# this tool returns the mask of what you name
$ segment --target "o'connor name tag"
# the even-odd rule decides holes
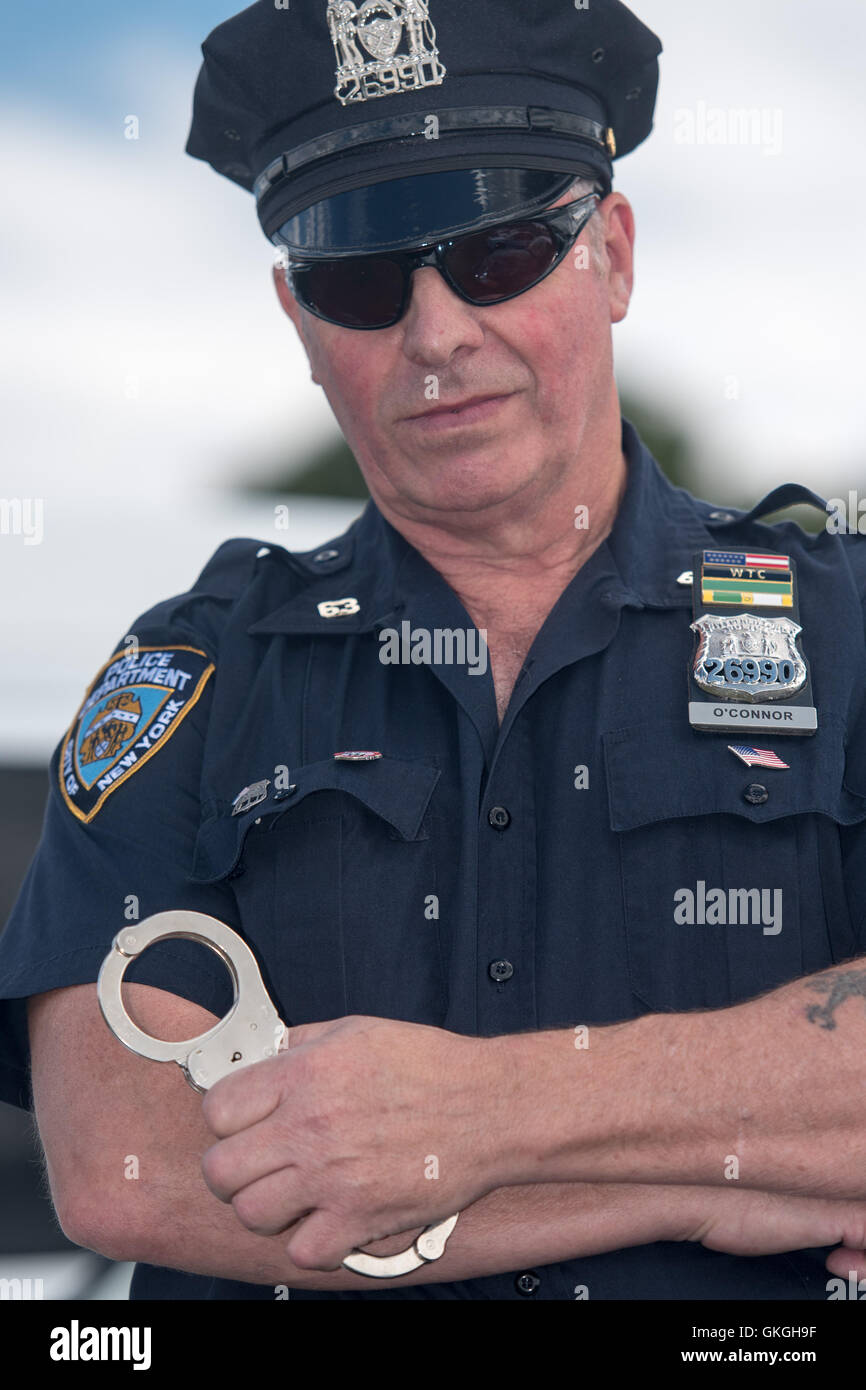
[[[692,725],[699,728],[720,730],[770,728],[778,732],[815,732],[817,728],[817,710],[813,707],[718,704],[691,702],[689,706],[689,717]]]
[[[818,731],[817,712],[812,702],[811,678],[808,664],[800,645],[799,598],[795,563],[791,556],[765,552],[705,551],[695,556],[692,574],[695,650],[690,672],[689,721],[694,730],[741,735],[771,730],[774,734],[808,736]]]

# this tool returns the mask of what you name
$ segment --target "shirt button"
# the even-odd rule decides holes
[[[501,806],[493,806],[488,814],[488,822],[494,828],[501,831],[508,827],[511,821],[511,816],[507,809]]]
[[[735,517],[733,513],[721,510],[717,510],[709,513],[709,519],[716,521],[725,523],[734,521]]]
[[[503,982],[511,978],[514,973],[514,968],[511,962],[504,960],[498,960],[491,963],[488,970],[490,978],[498,982]]]
[[[326,549],[318,552],[314,557],[314,563],[323,563],[327,561],[338,557],[340,552],[335,549]]]
[[[534,1272],[525,1272],[516,1277],[515,1282],[515,1286],[518,1292],[524,1296],[530,1296],[534,1294],[540,1286],[541,1280]]]
[[[763,804],[769,799],[769,793],[765,785],[759,784],[750,784],[745,789],[743,793],[743,799],[748,803],[755,806]]]

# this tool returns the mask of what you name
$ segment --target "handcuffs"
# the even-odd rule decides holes
[[[153,1061],[176,1061],[192,1088],[202,1093],[234,1070],[274,1056],[288,1047],[288,1029],[279,1016],[265,988],[256,960],[246,941],[224,923],[208,915],[192,911],[177,910],[158,913],[118,932],[98,974],[97,991],[101,1012],[112,1033],[133,1053]],[[231,976],[234,1000],[225,1018],[197,1037],[178,1041],[160,1040],[143,1031],[131,1020],[123,1004],[121,989],[126,969],[146,948],[159,941],[176,938],[195,941],[209,947],[222,959]],[[389,1278],[407,1274],[441,1257],[460,1213],[425,1228],[407,1250],[391,1256],[375,1256],[356,1249],[341,1262],[348,1270],[374,1278]]]

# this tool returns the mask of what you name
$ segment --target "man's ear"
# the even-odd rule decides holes
[[[599,210],[603,218],[604,234],[604,249],[607,262],[608,291],[612,324],[620,322],[626,317],[633,289],[634,268],[635,221],[632,207],[623,194],[617,192],[609,194]]]
[[[274,264],[272,272],[274,283],[278,298],[283,309],[292,322],[306,351],[311,370],[311,377],[314,383],[321,384],[313,368],[310,347],[305,330],[303,311],[294,296],[286,280],[285,273],[282,267]]]

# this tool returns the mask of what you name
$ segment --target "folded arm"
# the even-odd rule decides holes
[[[29,1001],[34,1101],[53,1197],[62,1226],[72,1240],[107,1256],[254,1284],[321,1289],[384,1289],[410,1284],[455,1281],[518,1270],[660,1240],[701,1240],[711,1248],[752,1255],[838,1242],[866,1245],[852,1204],[792,1202],[754,1192],[618,1183],[544,1183],[494,1190],[463,1212],[442,1258],[399,1280],[371,1280],[342,1269],[324,1272],[296,1267],[286,1255],[287,1233],[262,1237],[243,1228],[231,1207],[215,1198],[202,1179],[201,1158],[214,1136],[202,1118],[202,1098],[187,1085],[178,1067],[151,1063],[128,1052],[110,1034],[99,1013],[94,985],[57,990]],[[188,1001],[148,986],[126,986],[127,1006],[139,1024],[154,1035],[170,1038],[194,1037],[213,1024],[214,1016]],[[415,1231],[369,1246],[374,1253],[391,1253],[410,1244]]]
[[[715,1011],[649,1015],[635,1021],[590,1030],[588,1048],[576,1053],[569,1031],[514,1035],[497,1041],[507,1073],[517,1079],[524,1153],[512,1156],[508,1180],[710,1184],[722,1188],[732,1184],[811,1197],[866,1201],[866,957],[787,984],[747,1003]]]

